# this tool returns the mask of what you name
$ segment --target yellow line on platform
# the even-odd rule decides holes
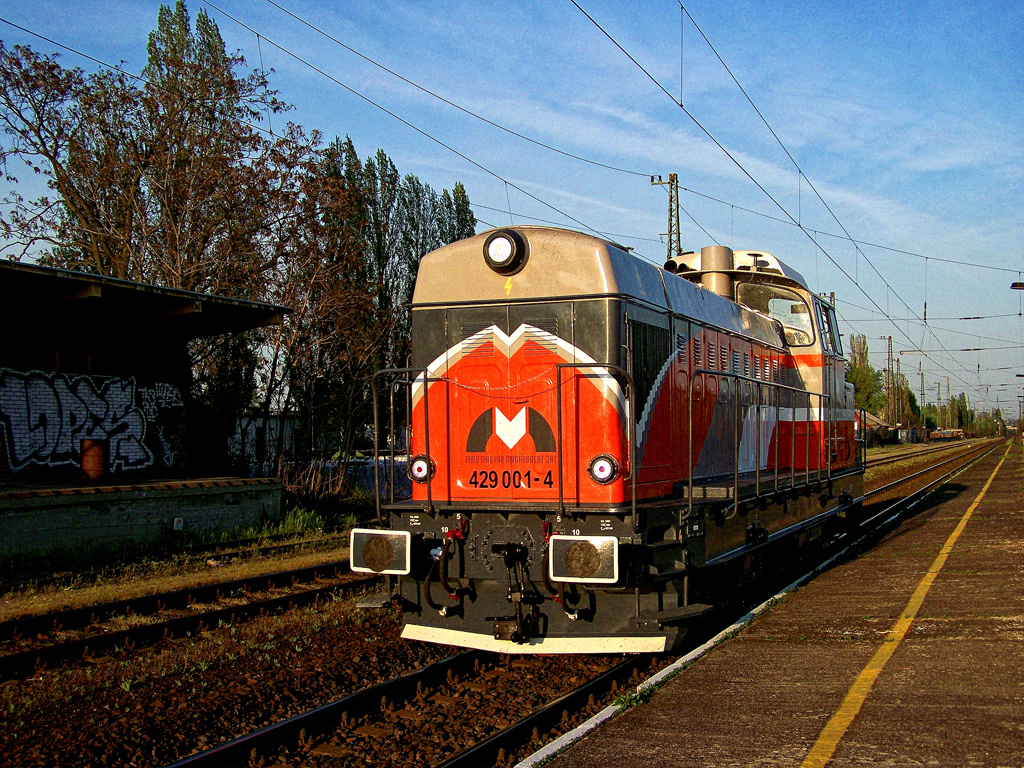
[[[880,647],[854,682],[841,705],[828,722],[802,764],[802,768],[823,768],[831,758],[836,748],[860,710],[873,684],[907,633],[922,604],[925,597],[973,513],[988,490],[1012,447],[1012,441],[980,492],[948,538],[934,561],[916,588],[901,616],[888,633]]]

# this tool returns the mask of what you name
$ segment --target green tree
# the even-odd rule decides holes
[[[19,158],[34,172],[43,176],[54,193],[29,202],[15,192],[8,196],[1,225],[8,240],[5,250],[19,256],[40,247],[47,248],[43,261],[60,266],[173,287],[251,297],[258,295],[273,264],[272,241],[280,195],[292,170],[278,162],[292,136],[267,139],[251,125],[263,115],[287,109],[267,87],[266,73],[255,71],[244,77],[235,74],[245,59],[227,54],[216,24],[201,10],[193,29],[185,3],[179,0],[173,9],[162,5],[148,45],[149,58],[140,80],[118,70],[86,75],[79,69],[63,69],[55,57],[40,56],[26,47],[0,48],[0,121],[7,139],[1,155],[10,181],[17,183],[9,162]]]
[[[868,346],[866,336],[853,334],[850,343],[850,364],[847,370],[846,377],[855,387],[855,398],[856,406],[877,415],[881,412],[885,405],[885,398],[883,374],[871,365],[868,354]]]

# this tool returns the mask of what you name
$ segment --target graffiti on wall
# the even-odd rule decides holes
[[[49,466],[80,465],[81,440],[104,440],[109,444],[108,467],[111,472],[145,468],[154,464],[154,453],[146,443],[147,429],[153,427],[162,439],[162,431],[153,423],[162,409],[183,407],[178,389],[168,384],[157,384],[151,388],[137,387],[134,378],[69,377],[59,373],[23,372],[0,368],[0,422],[7,447],[9,467],[16,472],[32,464]],[[169,466],[174,460],[174,452],[164,451],[161,459]]]

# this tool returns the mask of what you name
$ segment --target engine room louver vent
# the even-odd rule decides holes
[[[679,365],[686,365],[686,352],[687,338],[682,334],[676,334],[676,363]]]
[[[483,322],[474,322],[461,324],[461,339],[464,341],[491,326],[493,323]],[[470,357],[488,357],[493,355],[493,345],[485,343],[477,346],[473,349],[466,351],[464,355]]]
[[[693,363],[694,369],[699,369],[704,367],[702,353],[703,355],[702,343],[700,338],[693,338]]]
[[[749,353],[743,353],[743,375],[749,378],[751,375],[751,357]]]
[[[669,329],[662,328],[632,320],[628,320],[629,337],[631,346],[631,373],[636,389],[636,420],[640,421],[648,398],[652,395],[654,387],[664,366],[671,360],[672,348],[672,341]]]
[[[557,351],[557,342],[553,339],[545,339],[535,335],[531,337],[531,341],[543,348],[539,349],[532,344],[526,346],[526,355],[535,355],[544,354]],[[558,335],[558,327],[557,318],[532,318],[529,323],[537,328],[550,334],[556,338]]]
[[[723,343],[720,347],[720,359],[719,368],[722,372],[726,372],[728,369],[728,347]]]
[[[737,375],[738,375],[744,372],[741,369],[741,356],[739,351],[733,351],[732,355],[731,366],[731,373]]]

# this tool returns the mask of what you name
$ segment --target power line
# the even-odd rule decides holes
[[[802,226],[783,205],[776,200],[767,190],[736,158],[725,146],[721,144],[684,105],[676,101],[669,91],[575,0],[569,1],[589,20],[660,90],[719,148],[747,178],[807,236],[818,250],[852,283],[856,286],[867,299],[884,315],[889,316],[864,289],[821,245],[811,234],[809,230]],[[808,178],[808,184],[852,243],[853,239]],[[893,289],[865,254],[865,259],[889,290]],[[897,325],[895,329],[914,346],[914,341]],[[912,314],[914,312],[897,293],[897,297]],[[966,366],[956,360],[966,372]],[[936,337],[941,347],[943,342]],[[955,374],[948,370],[951,376]]]
[[[540,147],[587,164],[618,172],[641,177],[647,177],[651,174],[599,162],[558,148],[525,135],[491,120],[425,87],[391,69],[348,45],[315,25],[282,6],[273,0],[267,0],[268,3],[295,20],[367,62],[407,84],[461,112],[492,127]]]
[[[647,177],[651,174],[600,162],[568,151],[536,139],[507,127],[457,103],[410,79],[343,42],[329,33],[273,0],[267,0],[268,3],[298,22],[372,65],[418,90],[479,121],[527,142],[572,159],[604,169],[635,176]],[[809,179],[715,48],[680,0],[676,0],[682,10],[694,25],[747,100],[803,178],[810,184]],[[930,256],[859,240],[850,237],[821,232],[828,236],[849,240],[855,244],[868,246],[892,252],[948,263],[1007,272],[1017,274],[1017,270]],[[734,204],[694,190],[680,187],[685,191],[752,214],[790,225],[800,226],[800,224]],[[717,242],[689,213],[682,209],[691,220],[711,239]]]
[[[619,238],[657,243],[662,243],[663,241],[659,239],[626,234],[604,233],[610,238]],[[529,215],[514,211],[514,215],[521,219],[525,219],[551,225],[558,226],[558,222],[553,221]],[[480,209],[492,211],[500,213],[508,213],[508,210],[504,208],[497,208],[477,203],[473,203],[474,209]]]
[[[205,4],[253,34],[257,35],[287,55],[343,88],[353,95],[462,159],[484,173],[510,186],[523,194],[591,232],[601,234],[599,230],[593,228],[562,210],[523,189],[514,183],[509,181],[499,174],[482,165],[448,144],[356,90],[325,71],[236,18],[208,0],[202,0]]]
[[[605,236],[598,230],[593,228],[551,204],[530,193],[471,159],[457,150],[356,91],[322,70],[237,19],[211,3],[207,1],[207,5],[298,61],[339,85],[358,97],[468,162],[475,167],[501,181],[508,184],[523,194],[591,232]],[[140,82],[165,90],[142,76],[136,75],[72,47],[59,42],[0,17],[1,21],[27,34],[31,35],[113,71],[119,72]],[[285,137],[276,136],[266,129],[246,122],[249,127],[280,139]],[[647,258],[638,253],[640,257]],[[290,143],[295,143],[285,138]]]
[[[853,243],[856,250],[864,256],[865,260],[876,274],[883,282],[887,287],[891,289],[887,280],[881,274],[870,259],[863,253],[846,228],[832,209],[820,194],[810,179],[803,171],[793,156],[752,100],[721,56],[696,22],[683,5],[682,0],[677,0],[682,9],[706,42],[746,99],[762,121],[798,171],[800,177],[806,180],[808,185],[812,190],[816,196],[842,230],[846,239]],[[897,297],[912,314],[913,310],[906,303],[898,293]],[[819,245],[819,249],[838,267],[836,263],[826,251]],[[936,340],[942,346],[941,340],[935,335],[933,331],[929,331]],[[797,220],[795,223],[803,229],[801,223]],[[792,219],[792,215],[785,211],[788,218]],[[772,201],[779,205],[774,199],[769,196]],[[811,238],[815,243],[817,245],[816,239]],[[854,281],[855,285],[858,282]],[[704,130],[702,126],[699,127]]]
[[[411,86],[476,119],[509,134],[540,147],[572,159],[601,168],[640,177],[650,177],[647,173],[599,162],[540,141],[502,125],[454,102],[394,71],[341,41],[272,0],[266,0],[274,7],[359,57]],[[854,244],[939,262],[1016,274],[1021,271],[992,265],[924,255],[919,253],[823,231],[810,229],[816,234],[850,241]],[[6,19],[0,18],[3,23],[104,67],[119,72],[139,81],[161,88],[148,80],[39,33],[25,28]],[[799,228],[800,224],[789,219],[785,219],[710,195],[691,188],[680,186],[682,191],[761,218]],[[691,221],[714,242],[719,242],[685,208],[680,207]],[[269,130],[251,123],[246,123],[250,128],[278,139],[291,140],[275,134],[271,126]],[[257,42],[265,37],[256,31]],[[696,27],[707,42],[706,37],[694,21]],[[689,12],[680,4],[681,10],[690,16]],[[709,47],[718,54],[708,40]]]

